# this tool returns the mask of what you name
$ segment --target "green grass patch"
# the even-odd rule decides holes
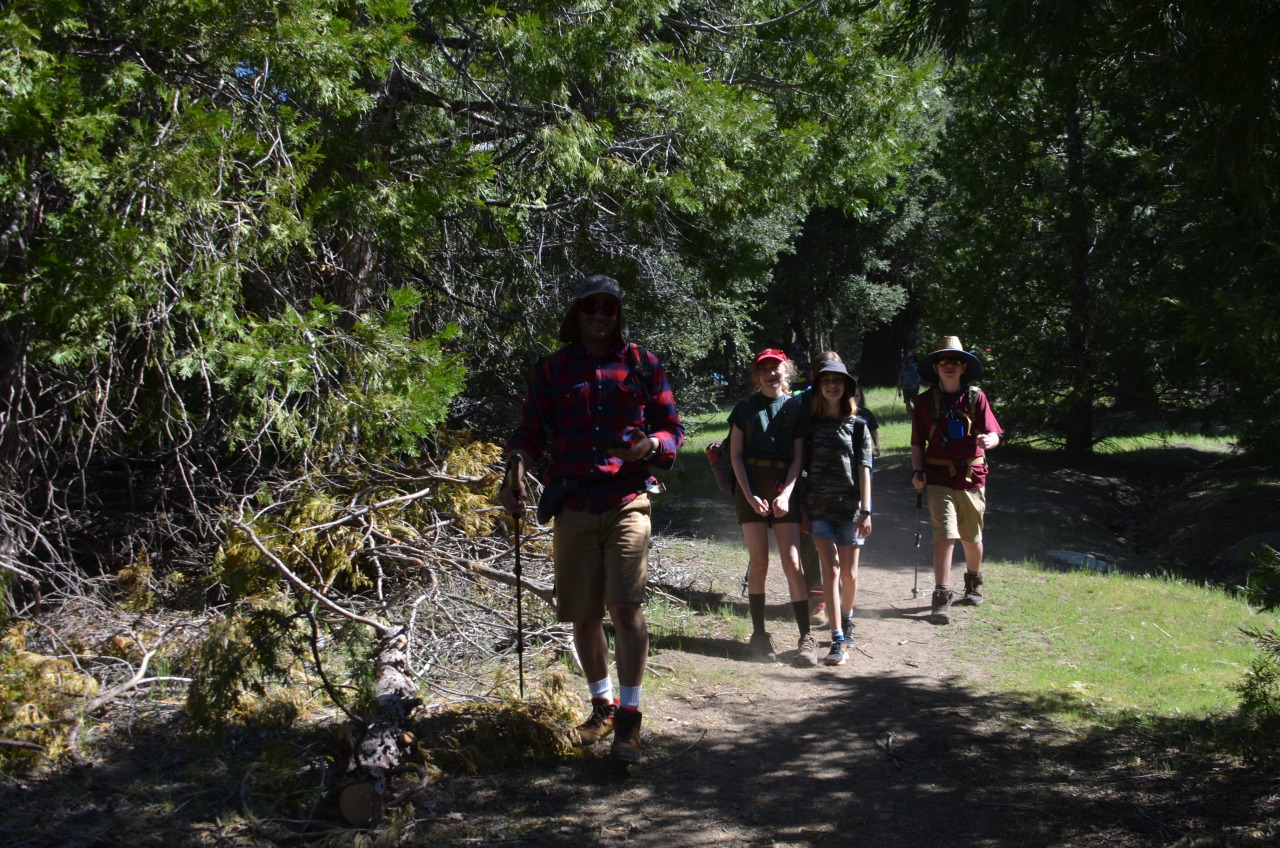
[[[1226,436],[1206,435],[1200,432],[1165,430],[1160,430],[1142,434],[1111,437],[1098,443],[1094,449],[1098,455],[1109,456],[1141,455],[1155,451],[1164,451],[1170,448],[1180,448],[1213,453],[1228,453],[1233,450],[1235,443],[1234,439]]]
[[[910,422],[898,391],[891,387],[864,389],[864,403],[876,416],[882,457],[909,454],[910,438]]]
[[[675,466],[672,470],[655,472],[668,491],[676,495],[699,497],[723,497],[715,482],[705,456],[705,448],[710,442],[722,440],[727,432],[727,422],[730,406],[713,412],[681,417],[686,431],[685,442],[678,453]]]
[[[686,605],[675,602],[662,595],[656,595],[644,604],[644,614],[651,633],[675,638],[707,635],[710,629],[709,623],[696,612]]]
[[[956,643],[959,657],[987,663],[995,686],[1027,696],[1032,703],[1058,704],[1064,719],[1093,720],[1109,714],[1172,715],[1206,715],[1233,710],[1239,698],[1233,688],[1242,680],[1256,649],[1239,627],[1262,623],[1246,603],[1220,590],[1173,579],[1047,571],[1032,564],[992,568],[993,601],[971,617]]]

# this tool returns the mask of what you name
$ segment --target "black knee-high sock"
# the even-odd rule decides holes
[[[749,607],[754,633],[760,633],[765,631],[765,593],[755,594],[748,594]]]
[[[792,602],[794,614],[802,636],[810,631],[809,612],[809,605],[807,600]]]

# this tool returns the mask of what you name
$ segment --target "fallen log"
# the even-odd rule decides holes
[[[344,819],[351,825],[374,826],[380,822],[386,810],[425,787],[428,781],[425,771],[420,767],[403,763],[415,740],[405,728],[410,713],[422,704],[410,672],[408,630],[403,627],[381,635],[376,652],[374,685],[376,712],[364,728],[351,728],[355,737],[347,769],[339,784],[338,803]],[[417,774],[417,783],[398,796],[393,796],[394,778],[405,774]]]
[[[378,620],[352,613],[301,579],[267,547],[248,525],[237,521],[232,524],[242,531],[275,569],[300,591],[316,600],[329,610],[373,629],[380,639],[374,657],[375,714],[362,726],[356,722],[348,723],[344,746],[350,756],[338,792],[339,808],[345,820],[351,825],[374,826],[380,822],[386,809],[402,801],[427,784],[426,772],[418,766],[401,764],[401,760],[414,740],[404,727],[411,711],[421,704],[410,670],[410,636],[406,626],[392,627]],[[401,796],[389,799],[394,777],[415,772],[420,780]]]

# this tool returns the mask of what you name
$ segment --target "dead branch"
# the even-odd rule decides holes
[[[467,567],[468,571],[479,574],[493,581],[514,587],[517,583],[515,575],[482,566],[473,563]],[[550,607],[555,607],[555,597],[553,588],[523,577],[519,582],[525,590],[530,592],[542,600]]]
[[[256,548],[287,581],[301,592],[314,599],[327,609],[337,614],[370,627],[380,636],[385,637],[390,628],[382,622],[361,616],[342,607],[331,600],[327,595],[314,589],[290,570],[288,566],[266,547],[250,527],[237,520],[233,520],[230,524],[245,533]]]

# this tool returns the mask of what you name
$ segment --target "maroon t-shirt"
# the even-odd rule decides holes
[[[971,421],[965,425],[967,435],[947,439],[944,443],[933,422],[934,394],[941,389],[934,387],[915,398],[912,421],[911,440],[912,446],[924,446],[926,459],[968,460],[984,454],[977,444],[976,437],[984,433],[1002,434],[1002,430],[992,411],[984,393],[978,390]],[[984,487],[987,474],[986,462],[972,466],[972,482],[966,482],[964,472],[952,475],[948,466],[925,462],[926,483],[957,489],[974,489]],[[969,413],[968,404],[968,387],[963,387],[960,391],[952,393],[942,392],[942,419],[937,423],[939,428],[947,427],[951,421],[964,422]]]

